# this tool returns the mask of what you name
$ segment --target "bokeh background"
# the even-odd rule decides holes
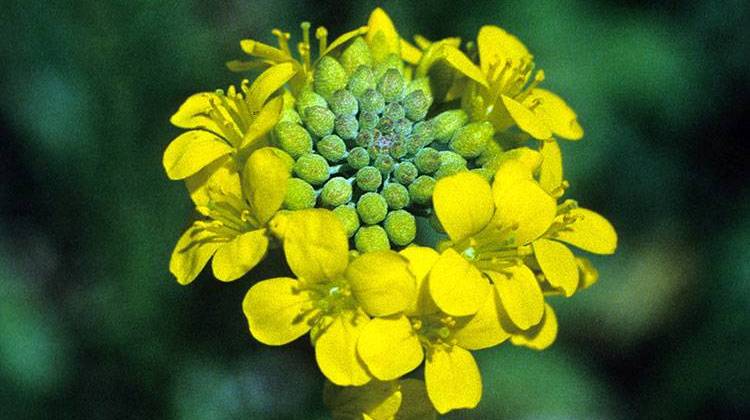
[[[304,18],[327,26],[333,35],[365,23],[374,2],[303,3],[288,1],[4,1],[0,7],[0,177],[0,418],[177,418],[181,419],[288,418],[326,418],[321,401],[322,381],[305,340],[283,348],[266,348],[250,339],[240,305],[245,291],[270,268],[265,266],[234,284],[220,284],[206,272],[191,287],[179,287],[167,271],[169,255],[177,238],[190,221],[191,207],[183,185],[167,181],[161,165],[162,151],[180,131],[167,121],[188,94],[237,83],[242,76],[230,73],[222,63],[241,56],[238,40],[249,37],[272,42],[272,27],[295,29]],[[557,344],[541,353],[505,345],[477,354],[485,383],[484,398],[476,411],[453,414],[452,418],[737,418],[750,415],[750,257],[750,200],[745,142],[750,63],[749,10],[742,0],[710,0],[681,2],[557,0],[445,2],[384,2],[404,37],[422,33],[433,39],[455,34],[470,40],[482,24],[499,24],[525,41],[547,73],[546,86],[561,94],[577,110],[587,133],[582,143],[564,144],[566,176],[572,183],[571,195],[610,218],[620,234],[620,246],[615,257],[593,258],[601,274],[600,283],[569,300],[553,299],[562,326]]]

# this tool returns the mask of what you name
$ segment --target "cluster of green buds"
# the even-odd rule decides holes
[[[284,110],[282,118],[273,131],[274,144],[294,158],[293,176],[288,182],[284,206],[291,211],[315,207],[331,209],[340,218],[357,249],[363,252],[409,246],[417,235],[416,217],[431,216],[430,204],[433,189],[437,179],[468,169],[491,175],[489,170],[482,169],[483,158],[494,134],[493,126],[486,121],[469,123],[467,113],[460,109],[450,110],[428,117],[433,100],[428,79],[419,78],[409,81],[405,79],[401,62],[396,56],[373,67],[369,47],[362,38],[356,38],[342,53],[338,60],[330,56],[323,57],[317,65],[312,82],[297,96],[295,105]]]

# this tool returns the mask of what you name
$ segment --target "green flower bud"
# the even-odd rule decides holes
[[[374,136],[372,132],[366,131],[360,131],[355,140],[355,144],[360,147],[365,148],[371,146],[374,140]]]
[[[384,197],[389,208],[396,210],[402,209],[408,205],[410,199],[408,190],[404,185],[397,183],[387,183],[380,194]]]
[[[403,210],[397,210],[389,213],[386,218],[384,224],[385,230],[391,242],[399,246],[405,246],[412,242],[416,236],[416,221],[414,216],[408,212]]]
[[[355,208],[349,205],[341,205],[333,210],[334,215],[340,220],[346,232],[347,236],[351,238],[360,227],[360,223],[358,215]]]
[[[404,103],[405,114],[411,121],[418,121],[424,119],[428,111],[431,104],[430,102],[421,90],[417,90],[408,94],[404,99],[403,103]]]
[[[381,119],[380,117],[377,128],[382,134],[389,134],[393,132],[394,122],[394,121],[384,116]]]
[[[429,77],[421,77],[411,80],[407,87],[406,94],[408,95],[415,91],[421,91],[427,100],[428,104],[432,104],[433,98],[430,81]]]
[[[433,125],[430,121],[422,121],[414,124],[410,138],[411,139],[410,150],[411,153],[416,154],[418,150],[431,144],[435,138],[435,131]]]
[[[470,171],[480,175],[481,176],[491,183],[494,177],[495,172],[488,168],[484,168],[483,167],[479,168],[471,169]]]
[[[372,89],[369,89],[364,92],[360,98],[360,109],[364,111],[372,112],[376,114],[380,113],[384,110],[385,104],[385,100],[382,94],[376,90]]]
[[[351,43],[342,53],[340,57],[340,62],[349,75],[350,74],[354,73],[359,66],[372,66],[372,59],[370,50],[367,44],[362,37],[356,37]]]
[[[293,167],[294,172],[297,176],[313,185],[322,185],[329,177],[329,172],[330,168],[326,160],[322,156],[315,154],[305,154],[297,159]]]
[[[297,97],[295,103],[297,111],[300,116],[304,116],[306,108],[313,106],[319,106],[325,108],[327,107],[327,102],[324,98],[313,91],[309,89],[303,89]]]
[[[316,147],[319,154],[332,163],[340,161],[346,155],[346,144],[338,135],[327,135],[317,142]]]
[[[481,154],[475,161],[478,165],[484,165],[491,161],[501,153],[503,152],[503,150],[499,143],[493,139],[486,142],[484,151]]]
[[[494,131],[492,124],[486,121],[471,123],[458,129],[453,136],[450,142],[450,148],[465,158],[474,158],[479,156],[484,150],[487,144],[492,138]]]
[[[408,152],[407,147],[404,140],[399,139],[395,140],[389,149],[389,154],[395,159],[400,159],[404,157]]]
[[[352,186],[344,177],[336,177],[327,181],[323,187],[321,193],[321,202],[324,206],[331,207],[336,207],[347,203],[351,200],[352,194]]]
[[[467,169],[467,161],[457,153],[450,151],[440,151],[440,158],[441,164],[434,176],[437,179],[460,172]]]
[[[370,160],[368,152],[362,147],[354,147],[349,153],[347,158],[347,162],[353,169],[358,170],[368,165]]]
[[[387,212],[387,202],[381,195],[374,192],[367,192],[360,197],[357,203],[356,208],[362,222],[369,225],[379,223],[385,219]]]
[[[279,122],[274,129],[274,136],[278,147],[288,153],[291,157],[295,159],[304,154],[312,152],[312,139],[309,133],[301,126],[293,122]]]
[[[376,168],[372,166],[365,166],[358,170],[355,177],[356,179],[357,186],[364,191],[376,191],[382,182],[382,175],[380,171]]]
[[[377,126],[379,122],[379,118],[377,114],[372,112],[367,111],[363,111],[359,113],[359,125],[361,131],[370,131],[374,130]]]
[[[395,121],[393,127],[393,131],[400,136],[404,136],[405,137],[411,135],[412,127],[412,122],[405,118]]]
[[[359,66],[350,77],[347,89],[357,98],[361,98],[367,90],[375,88],[375,77],[370,67],[364,66]]]
[[[357,120],[354,115],[344,114],[336,117],[334,125],[336,133],[344,140],[350,140],[356,138],[359,130],[359,125]]]
[[[397,121],[405,117],[405,112],[403,106],[397,102],[390,102],[385,108],[383,114],[385,117],[389,118],[394,121]]]
[[[415,165],[421,174],[430,174],[434,172],[439,168],[441,163],[440,158],[440,154],[437,150],[432,148],[427,147],[418,151],[415,158]]]
[[[435,117],[431,120],[434,130],[435,140],[441,143],[446,143],[450,141],[456,130],[463,126],[468,120],[468,115],[462,110],[458,109],[456,110],[451,110],[443,112]]]
[[[408,188],[411,202],[422,205],[427,205],[431,202],[432,195],[436,182],[434,178],[426,175],[421,175],[410,184]]]
[[[279,123],[282,122],[291,122],[296,123],[301,125],[302,121],[300,116],[292,107],[283,109],[279,119]]]
[[[403,62],[399,54],[393,53],[385,55],[382,59],[378,60],[376,58],[377,54],[373,53],[374,62],[377,64],[374,67],[373,72],[375,76],[375,80],[381,80],[384,76],[387,71],[391,69],[396,70],[399,74],[403,74]],[[371,46],[371,51],[372,51],[375,46]]]
[[[334,93],[329,103],[329,108],[338,116],[343,114],[350,115],[357,115],[359,105],[357,100],[352,93],[347,90],[343,89],[335,92]]]
[[[363,253],[390,249],[390,245],[387,234],[383,228],[379,226],[364,226],[358,230],[355,236],[355,245],[358,250]]]
[[[314,207],[316,202],[316,195],[314,189],[310,184],[299,178],[289,178],[287,181],[287,186],[286,193],[284,198],[283,207],[289,210],[300,210]]]
[[[311,106],[306,108],[303,115],[303,119],[310,133],[318,137],[323,137],[332,133],[333,132],[335,116],[329,109],[319,106]]]
[[[331,98],[334,92],[340,89],[344,89],[347,85],[348,77],[347,72],[339,62],[330,55],[326,55],[321,58],[314,73],[313,87],[315,91],[327,100]]]
[[[414,181],[418,174],[418,169],[413,163],[409,162],[402,162],[397,165],[394,171],[394,175],[397,181],[403,185],[407,185]]]
[[[405,82],[399,71],[393,68],[389,68],[384,74],[377,87],[378,91],[382,94],[386,102],[392,102],[402,100],[405,88]]]
[[[378,169],[383,175],[388,175],[393,170],[395,163],[394,159],[390,155],[384,154],[379,154],[375,159],[373,166]]]

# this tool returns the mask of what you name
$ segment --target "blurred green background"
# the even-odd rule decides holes
[[[283,348],[266,348],[250,339],[240,305],[245,291],[270,267],[265,267],[232,284],[220,284],[206,272],[190,287],[179,287],[167,271],[168,259],[177,238],[190,221],[191,206],[182,184],[167,181],[160,158],[167,143],[179,133],[167,120],[189,94],[237,83],[242,76],[230,73],[222,63],[241,56],[238,40],[248,37],[272,42],[271,29],[276,26],[293,30],[304,19],[327,26],[333,35],[363,24],[375,3],[263,1],[20,1],[4,0],[0,8],[1,68],[0,131],[0,418],[165,418],[198,419],[269,418],[325,418],[321,400],[322,382],[305,339]],[[616,256],[594,260],[601,273],[600,283],[570,299],[552,299],[562,326],[556,345],[541,353],[505,345],[477,354],[485,384],[483,400],[476,411],[453,414],[452,418],[736,418],[750,415],[748,385],[750,381],[750,208],[745,147],[750,53],[749,9],[744,1],[714,0],[681,2],[538,0],[521,2],[472,1],[384,2],[404,37],[420,33],[434,39],[455,34],[470,40],[482,24],[497,24],[522,38],[547,74],[545,86],[561,94],[578,112],[587,135],[581,143],[564,144],[566,176],[572,183],[571,196],[608,217],[621,235]]]

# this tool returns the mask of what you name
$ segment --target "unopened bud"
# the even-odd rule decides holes
[[[354,147],[349,153],[347,158],[347,162],[353,169],[358,170],[368,165],[370,160],[368,152],[362,147]]]
[[[321,203],[327,207],[336,207],[347,203],[351,200],[352,194],[352,188],[348,181],[342,177],[336,177],[327,181],[321,192]]]
[[[432,177],[425,175],[421,175],[410,184],[408,188],[411,201],[417,204],[424,205],[428,205],[431,200],[436,181]]]
[[[416,221],[414,216],[408,212],[403,210],[397,210],[389,213],[385,219],[384,226],[386,232],[391,242],[399,246],[405,246],[412,242],[416,236]]]
[[[338,116],[335,120],[334,124],[336,133],[344,140],[350,140],[355,139],[357,135],[359,130],[359,125],[357,120],[354,115],[344,114]]]
[[[405,83],[403,78],[397,69],[392,68],[387,70],[378,84],[378,90],[383,96],[386,102],[392,102],[402,100],[405,88]]]
[[[340,161],[346,155],[346,144],[338,135],[328,135],[319,140],[316,145],[316,148],[319,154],[332,163]]]
[[[421,90],[417,90],[408,94],[403,101],[406,117],[413,121],[418,121],[424,119],[428,112],[431,103]]]
[[[367,90],[376,88],[375,78],[371,68],[363,65],[356,68],[349,80],[347,88],[356,98],[361,98]]]
[[[359,229],[360,225],[359,217],[354,207],[350,205],[341,205],[333,210],[334,215],[340,220],[346,232],[347,236],[351,238],[355,233]]]
[[[332,133],[334,128],[335,115],[327,108],[319,106],[311,106],[306,108],[303,116],[303,120],[309,131],[314,135],[318,137],[323,137]]]
[[[474,158],[479,156],[485,149],[488,142],[491,141],[494,131],[492,124],[486,121],[482,122],[476,122],[468,124],[458,129],[454,134],[450,142],[450,148],[460,155],[465,158]]]
[[[352,93],[345,89],[335,91],[329,103],[329,107],[335,115],[357,115],[359,105],[357,100]]]
[[[328,100],[332,97],[333,93],[338,90],[346,87],[348,79],[347,72],[339,62],[328,54],[320,59],[314,73],[313,85],[316,92]]]
[[[397,183],[389,183],[383,187],[381,194],[385,199],[387,204],[390,209],[397,210],[404,208],[408,205],[410,199],[408,190],[404,185]]]
[[[387,212],[387,204],[385,200],[381,195],[374,192],[367,192],[360,197],[357,203],[356,208],[362,222],[369,225],[379,223],[385,219]]]
[[[287,181],[287,186],[283,206],[285,209],[292,210],[300,210],[314,207],[316,202],[316,197],[314,189],[310,184],[299,178],[289,178]]]
[[[305,154],[298,158],[293,167],[294,172],[297,176],[313,185],[321,185],[328,179],[330,167],[327,162],[322,156],[315,154]]]
[[[390,249],[390,245],[387,234],[381,226],[366,226],[360,227],[355,236],[355,243],[356,247],[360,252],[364,253],[376,251],[386,250]]]
[[[432,119],[431,120],[434,130],[435,140],[442,143],[446,143],[450,141],[455,132],[468,121],[468,115],[462,110],[459,109],[455,110],[451,110],[443,112]]]
[[[356,182],[358,187],[364,191],[376,191],[382,182],[382,175],[380,171],[376,168],[372,166],[365,166],[357,171],[356,178]]]
[[[312,139],[308,131],[298,124],[291,122],[282,122],[277,124],[274,130],[274,134],[278,147],[288,153],[294,160],[303,154],[312,152]]]

